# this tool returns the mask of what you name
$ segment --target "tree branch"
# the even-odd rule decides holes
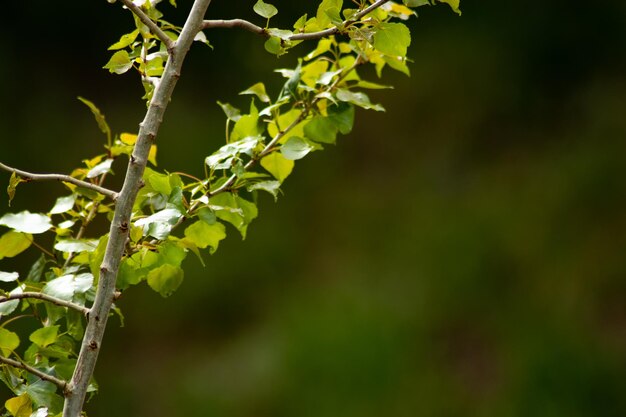
[[[202,29],[221,28],[241,28],[254,33],[264,36],[269,36],[267,32],[264,28],[258,26],[248,21],[241,19],[234,19],[230,20],[205,20],[202,25]]]
[[[93,305],[90,312],[75,370],[66,390],[63,417],[80,417],[90,379],[93,374],[106,327],[106,323],[113,303],[116,297],[115,292],[116,280],[131,222],[131,216],[134,204],[142,184],[142,178],[148,159],[150,149],[155,140],[181,71],[184,60],[197,34],[201,29],[204,16],[211,0],[194,0],[192,7],[178,39],[174,44],[160,81],[155,90],[144,119],[140,124],[138,135],[128,166],[123,185],[116,203],[114,215],[110,225],[109,238],[103,260],[100,266],[98,284]]]
[[[132,0],[121,0],[125,7],[131,10],[150,30],[161,42],[166,45],[168,51],[172,51],[175,45],[175,42],[153,21],[141,8],[134,4]]]
[[[73,309],[87,316],[90,310],[86,307],[67,301],[42,293],[38,292],[23,292],[23,293],[7,295],[8,296],[0,296],[0,303],[8,302],[12,300],[25,299],[31,298],[38,299],[49,302],[56,305]]]
[[[37,174],[24,171],[8,166],[0,162],[0,169],[14,173],[19,176],[28,180],[35,181],[58,181],[70,183],[80,187],[86,188],[92,190],[109,198],[114,201],[118,198],[118,193],[98,185],[83,181],[67,175],[57,174]]]
[[[388,2],[390,0],[379,0],[366,8],[358,12],[349,19],[343,21],[341,25],[326,29],[321,31],[306,33],[301,33],[293,35],[288,39],[291,41],[306,40],[312,40],[330,36],[340,31],[340,26],[345,27],[358,21],[363,17]],[[267,30],[243,19],[234,19],[232,20],[205,20],[202,25],[202,29],[219,28],[241,28],[256,34],[266,37],[270,36]]]
[[[0,357],[0,362],[13,367],[23,369],[32,374],[46,381],[53,383],[63,391],[65,391],[67,387],[67,382],[50,375],[43,372],[20,361],[15,360],[1,356]]]

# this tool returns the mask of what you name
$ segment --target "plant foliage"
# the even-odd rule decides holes
[[[372,65],[379,78],[386,67],[410,75],[406,54],[412,38],[406,20],[416,15],[415,9],[435,2],[424,0],[412,0],[379,2],[322,0],[314,16],[303,15],[288,29],[271,27],[272,18],[279,12],[275,6],[260,0],[252,7],[265,25],[257,32],[266,38],[264,48],[278,57],[302,42],[313,42],[312,49],[300,58],[296,67],[276,70],[285,79],[281,90],[270,94],[261,81],[239,93],[250,97],[249,109],[237,109],[227,103],[218,103],[226,114],[224,145],[204,158],[205,177],[158,171],[156,144],[150,147],[140,189],[134,202],[116,282],[117,295],[129,287],[144,284],[164,297],[171,296],[184,281],[183,262],[190,253],[205,263],[203,252],[214,254],[229,231],[235,230],[245,239],[250,225],[258,215],[256,193],[265,192],[278,199],[282,183],[290,176],[297,161],[328,146],[352,131],[356,107],[384,112],[382,105],[371,102],[366,90],[389,87],[361,77],[361,66]],[[40,255],[29,271],[1,271],[0,334],[0,379],[16,395],[4,403],[5,415],[18,417],[60,415],[65,396],[72,394],[66,383],[72,379],[89,317],[85,313],[93,305],[110,234],[91,236],[89,226],[99,215],[111,221],[117,203],[90,186],[65,181],[66,193],[53,202],[48,213],[7,213],[0,217],[0,259],[11,258],[28,251],[40,251]],[[134,12],[134,27],[108,48],[112,53],[104,68],[115,74],[137,72],[146,91],[143,98],[150,105],[171,56],[164,40]],[[87,159],[69,177],[102,188],[116,158],[132,158],[138,135],[126,132],[113,133],[100,109],[87,99],[79,98],[90,110],[106,140],[102,153]],[[141,0],[132,3],[175,43],[184,29],[168,22],[157,8],[159,0]],[[32,333],[22,336],[11,330],[11,316],[30,320],[38,325]],[[9,181],[8,194],[12,200],[20,183],[29,178],[14,171]],[[53,246],[47,249],[38,243],[43,233],[53,235]],[[439,0],[460,14],[458,0]],[[206,33],[198,30],[194,40],[208,44]],[[94,393],[98,386],[92,378],[87,391]]]

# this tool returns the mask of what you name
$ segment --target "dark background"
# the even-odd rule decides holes
[[[260,200],[260,214],[243,242],[233,229],[204,269],[191,257],[187,260],[185,282],[176,294],[165,300],[144,285],[127,291],[119,303],[126,315],[125,328],[112,318],[96,373],[102,391],[88,405],[89,416],[366,417],[370,416],[499,417],[626,416],[626,4],[623,0],[522,2],[464,0],[460,19],[446,5],[420,8],[420,18],[412,21],[411,78],[387,71],[383,80],[397,88],[370,94],[387,108],[387,113],[358,112],[355,130],[336,145],[298,163],[277,204],[265,197]],[[38,0],[5,2],[1,7],[3,44],[0,54],[0,161],[36,172],[67,172],[101,150],[103,139],[87,109],[74,98],[81,95],[97,103],[116,132],[134,131],[144,112],[141,84],[135,75],[114,76],[101,69],[108,59],[106,48],[132,27],[129,13],[104,1],[52,2]],[[194,46],[159,135],[160,169],[202,175],[202,160],[222,143],[224,119],[216,99],[247,108],[247,100],[235,94],[262,79],[274,95],[282,81],[272,69],[292,66],[301,49],[279,60],[264,52],[261,39],[236,29],[206,33],[216,50]],[[47,211],[63,190],[57,183],[22,185],[11,209],[1,195],[2,211]],[[247,17],[263,24],[250,13],[254,1],[213,1],[209,18]],[[273,23],[288,27],[303,11],[313,12],[318,2],[273,1],[280,11]],[[180,0],[178,12],[165,7],[168,19],[179,24],[191,1]],[[112,187],[121,180],[124,166],[120,163]]]

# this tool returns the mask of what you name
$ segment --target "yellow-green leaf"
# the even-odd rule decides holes
[[[30,335],[29,340],[39,346],[44,348],[55,342],[57,338],[58,334],[59,326],[48,326],[36,330]]]
[[[17,255],[27,249],[32,243],[32,237],[30,234],[22,233],[14,231],[10,231],[0,237],[0,259],[7,257],[8,258],[13,257]]]
[[[19,346],[20,342],[19,338],[17,334],[8,330],[4,328],[0,328],[0,350],[2,350],[5,355],[14,350]]]
[[[147,278],[148,285],[162,296],[167,297],[177,290],[184,278],[184,271],[179,267],[168,264],[164,264],[153,270],[148,273]]]
[[[28,394],[24,393],[19,396],[11,398],[5,401],[4,405],[7,411],[14,417],[30,417],[32,413],[32,402]]]
[[[278,152],[274,152],[261,159],[261,163],[262,167],[272,174],[276,179],[282,183],[289,175],[293,169],[294,165],[294,161],[287,159],[281,154]]]
[[[213,224],[209,224],[205,221],[199,220],[185,229],[184,234],[187,239],[195,244],[197,247],[202,249],[210,247],[210,254],[214,253],[217,249],[220,241],[224,239],[226,236],[225,226],[219,222],[214,222]]]

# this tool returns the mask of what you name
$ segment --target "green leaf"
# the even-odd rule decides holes
[[[439,2],[446,3],[452,8],[452,10],[460,16],[461,14],[461,12],[459,8],[460,4],[460,0],[438,0]]]
[[[231,193],[222,193],[210,198],[211,206],[215,211],[216,216],[220,219],[230,223],[239,230],[243,239],[245,239],[248,225],[258,216],[258,210],[255,204]]]
[[[323,29],[331,24],[331,16],[339,15],[339,12],[342,8],[343,0],[323,0],[318,7],[316,16],[318,25]]]
[[[179,221],[183,214],[178,209],[172,208],[167,208],[157,212],[150,216],[137,220],[134,225],[136,226],[143,227],[144,236],[151,236],[157,239],[162,240],[168,237],[173,226]]]
[[[430,5],[430,4],[429,0],[403,0],[403,4],[409,7],[418,7],[426,5]]]
[[[394,23],[384,22],[379,25],[378,29],[374,35],[374,47],[381,52],[388,55],[406,57],[407,49],[411,42],[410,32],[406,25],[399,23]]]
[[[249,192],[260,190],[265,191],[273,195],[276,202],[278,191],[279,193],[281,183],[278,181],[262,181],[251,185],[246,188]]]
[[[51,413],[60,412],[62,408],[62,400],[60,396],[56,395],[56,386],[50,382],[39,379],[36,379],[34,383],[22,385],[17,391],[21,394],[25,393],[28,395],[36,406],[47,407]]]
[[[18,307],[20,300],[13,300],[2,303],[0,303],[0,318],[6,316],[10,314]],[[12,295],[19,294],[23,293],[23,286],[19,286],[13,290],[8,294]]]
[[[60,240],[54,245],[54,249],[61,252],[70,253],[93,252],[95,251],[98,245],[98,240],[94,239],[67,239],[65,240]]]
[[[77,275],[73,274],[63,275],[48,282],[41,291],[44,293],[63,300],[70,301],[73,299],[75,294],[82,294],[88,291],[92,288],[94,279],[93,275],[90,273],[82,273]]]
[[[9,197],[9,207],[11,203],[15,196],[17,186],[22,182],[26,182],[14,172],[13,172],[10,178],[8,187],[7,188],[7,193]]]
[[[148,285],[155,291],[159,293],[161,296],[166,297],[170,296],[175,291],[176,291],[183,281],[184,275],[184,271],[179,267],[167,264],[164,264],[148,273],[147,278]]]
[[[235,141],[223,146],[213,154],[205,159],[206,165],[213,169],[227,169],[231,168],[235,159],[241,154],[246,154],[251,156],[255,148],[257,148],[262,141],[262,137],[258,136],[247,136],[245,138]]]
[[[275,55],[279,56],[284,55],[286,51],[280,38],[273,36],[264,42],[264,47],[266,51]]]
[[[5,357],[9,352],[16,350],[20,343],[19,338],[17,334],[6,329],[0,327],[0,349],[5,353]]]
[[[7,411],[14,417],[31,417],[32,409],[32,402],[29,396],[25,393],[15,397],[11,398],[5,401],[4,405]]]
[[[261,166],[273,175],[276,179],[282,183],[290,174],[292,171],[294,166],[294,162],[284,157],[280,152],[274,152],[266,156],[261,159]]]
[[[79,96],[78,99],[80,101],[88,107],[91,111],[101,131],[106,134],[110,136],[110,128],[106,122],[105,117],[97,107],[90,101],[84,98]]]
[[[21,253],[31,246],[33,240],[31,235],[14,231],[9,231],[0,237],[0,259],[13,257]]]
[[[132,62],[128,53],[125,49],[114,53],[108,62],[103,68],[108,69],[111,73],[122,74],[128,71],[132,66]]]
[[[34,234],[38,234],[43,233],[52,228],[52,225],[49,217],[42,214],[33,214],[27,211],[23,211],[17,214],[8,213],[0,218],[0,224],[10,228],[18,232]]]
[[[29,340],[39,346],[44,348],[56,341],[58,335],[59,325],[49,326],[41,328],[36,330],[30,335]]]
[[[51,210],[49,214],[58,214],[65,213],[69,211],[73,208],[76,198],[75,194],[71,195],[57,198],[55,204]]]
[[[226,237],[225,227],[222,223],[216,222],[212,224],[209,224],[201,220],[199,220],[185,229],[184,234],[187,239],[195,244],[197,247],[202,249],[210,247],[210,253],[213,254],[218,248],[219,242]]]
[[[267,95],[265,87],[263,83],[260,82],[255,84],[249,88],[239,93],[241,95],[256,95],[261,101],[266,103],[270,102],[270,97]]]
[[[278,11],[276,7],[270,4],[266,3],[261,0],[258,0],[256,4],[253,7],[254,11],[259,15],[267,19],[269,19],[274,16],[278,13]]]
[[[217,102],[217,103],[222,109],[226,115],[228,119],[236,122],[237,121],[241,118],[241,114],[240,110],[234,107],[228,103],[222,103],[218,101]]]
[[[337,89],[336,96],[338,100],[356,105],[365,109],[372,109],[378,111],[385,111],[384,107],[378,104],[371,104],[369,97],[365,93],[359,92],[353,92],[349,90],[345,89]]]
[[[243,116],[236,122],[231,135],[231,141],[236,141],[248,137],[254,137],[259,136],[262,132],[259,123],[259,114],[257,109],[254,105],[254,101],[252,101],[249,114]]]
[[[284,143],[280,149],[281,153],[286,159],[293,160],[297,160],[302,158],[315,149],[304,139],[296,136],[292,136]]]
[[[127,34],[122,35],[119,41],[109,47],[108,50],[117,50],[125,48],[133,43],[139,34],[139,29],[138,31],[137,29],[132,32]]]
[[[19,274],[16,272],[10,272],[12,273],[0,271],[0,282],[11,282],[15,281],[19,278]]]
[[[331,106],[327,108],[328,117],[335,125],[339,131],[341,133],[345,135],[351,132],[354,122],[355,113],[354,106],[348,103],[343,102]]]
[[[304,127],[304,133],[307,138],[316,142],[332,144],[336,143],[336,137],[338,130],[338,128],[334,122],[327,117],[321,116],[316,116],[309,121]]]

